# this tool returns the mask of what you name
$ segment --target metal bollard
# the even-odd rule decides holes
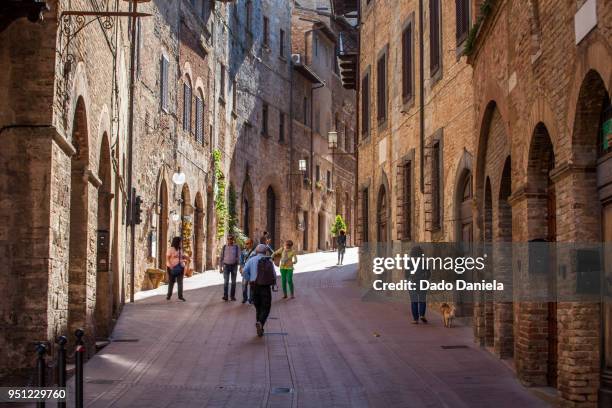
[[[37,387],[45,387],[46,379],[46,365],[45,356],[47,351],[47,347],[43,343],[39,343],[36,347],[37,357]],[[45,402],[37,402],[36,404],[37,408],[45,408]]]
[[[85,356],[85,346],[83,340],[84,332],[82,329],[78,329],[74,332],[77,339],[76,343],[75,358],[75,408],[83,408],[83,385],[84,377],[83,368]]]
[[[66,349],[65,347],[68,341],[65,336],[60,336],[55,340],[59,346],[57,357],[57,387],[66,387],[66,380],[67,376],[66,365]],[[66,401],[58,401],[57,406],[59,408],[66,408]]]

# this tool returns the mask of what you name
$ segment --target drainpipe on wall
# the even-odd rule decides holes
[[[424,155],[425,123],[424,100],[424,55],[423,32],[424,34],[423,25],[423,0],[419,0],[419,110],[420,144],[419,148],[420,152],[420,187],[421,193],[424,193]]]

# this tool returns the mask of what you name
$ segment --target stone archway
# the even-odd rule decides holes
[[[169,208],[168,201],[168,192],[166,180],[164,179],[160,183],[158,202],[158,221],[157,230],[158,232],[157,265],[159,269],[166,270],[166,254],[169,246],[168,227]]]
[[[603,264],[596,268],[607,272],[601,274],[602,296],[601,304],[587,306],[591,315],[600,314],[599,325],[594,318],[584,330],[599,331],[600,335],[596,341],[592,338],[584,338],[585,346],[593,350],[600,350],[600,360],[598,366],[587,367],[594,373],[599,372],[599,403],[601,407],[612,405],[612,286],[610,244],[612,240],[612,153],[612,130],[612,109],[609,91],[599,72],[591,69],[585,76],[581,84],[575,112],[572,140],[573,160],[576,170],[573,178],[567,177],[560,179],[555,185],[559,191],[572,191],[573,216],[581,221],[571,236],[566,237],[567,234],[557,234],[563,239],[568,238],[577,242],[603,242],[601,253]],[[572,393],[574,388],[572,373],[560,372],[558,382],[563,395]],[[559,356],[559,365],[563,364],[565,359],[579,358],[572,352]],[[573,334],[562,332],[558,335],[560,344]],[[564,315],[559,324],[570,323]],[[577,188],[571,189],[567,182],[572,182]],[[598,381],[587,382],[588,387]]]
[[[254,232],[254,209],[255,205],[254,200],[253,188],[249,177],[247,176],[243,184],[241,198],[241,226],[244,233],[247,237],[251,237]]]
[[[95,335],[96,339],[106,339],[110,336],[112,315],[113,292],[110,243],[112,219],[112,189],[110,149],[107,133],[103,133],[101,144],[98,175],[102,183],[98,190],[97,244],[96,297],[94,313]]]
[[[89,221],[88,217],[89,207],[88,180],[87,173],[89,169],[89,140],[86,108],[82,97],[77,100],[73,122],[72,143],[77,152],[71,159],[70,208],[70,216],[69,261],[68,280],[69,284],[68,297],[68,329],[71,334],[78,328],[87,329],[88,317],[87,303],[88,297],[87,283],[88,273],[88,233]]]
[[[193,257],[193,241],[194,221],[193,212],[194,208],[191,204],[191,195],[189,187],[186,182],[183,186],[181,193],[181,200],[179,228],[178,234],[182,239],[182,248],[185,254],[191,257]],[[193,258],[192,261],[188,267],[193,268]]]
[[[193,227],[193,265],[194,271],[199,273],[204,271],[204,218],[205,214],[204,212],[202,195],[199,191],[196,195],[194,204]]]
[[[278,212],[279,208],[278,207],[277,196],[275,192],[273,187],[269,185],[266,191],[266,231],[268,231],[269,236],[273,248],[277,248],[279,243],[278,230],[279,221]]]
[[[387,193],[386,188],[384,184],[382,184],[379,189],[377,197],[377,213],[376,217],[377,223],[377,242],[384,243],[388,241],[389,229],[389,209]]]

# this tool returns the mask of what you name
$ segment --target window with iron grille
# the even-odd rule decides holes
[[[204,144],[203,131],[203,101],[200,96],[196,96],[196,130],[195,128],[196,136],[196,141],[200,144]]]
[[[269,20],[268,18],[264,16],[263,19],[263,42],[264,46],[268,47],[269,45]]]
[[[361,95],[362,93],[362,133],[364,139],[369,135],[370,119],[370,95],[369,78],[369,74],[366,74],[362,80]]]
[[[225,74],[226,76],[225,67],[222,65],[220,65],[220,91],[219,89],[221,99],[225,99],[225,85],[226,81]]]
[[[316,181],[320,181],[321,177],[320,170],[320,165],[316,165],[315,172],[315,179]]]
[[[369,240],[369,192],[366,187],[362,192],[362,238],[362,242],[366,244]]]
[[[285,137],[285,116],[283,112],[281,111],[279,114],[279,141],[282,142],[284,141]]]
[[[461,44],[467,37],[470,26],[470,0],[456,0],[456,35],[457,45]]]
[[[191,130],[191,104],[192,92],[190,84],[186,81],[184,84],[183,108],[183,130],[190,132]]]
[[[267,136],[269,131],[268,124],[268,113],[269,109],[268,104],[264,103],[262,109],[262,135]]]
[[[405,240],[412,240],[412,176],[413,178],[412,169],[412,162],[409,161],[404,164],[402,169],[403,177],[403,187],[402,202],[403,218],[402,216],[403,231],[402,238]]]
[[[386,121],[387,111],[387,86],[386,63],[386,54],[383,54],[379,59],[377,63],[377,118],[379,123]]]
[[[162,55],[161,59],[160,74],[160,93],[161,107],[164,111],[168,112],[168,72],[169,62],[167,58]]]
[[[328,189],[331,189],[332,187],[331,172],[328,170],[326,173],[326,185]]]
[[[404,30],[402,36],[402,95],[405,102],[413,97],[413,74],[414,70],[413,61],[413,39],[412,22]]]
[[[430,33],[430,76],[433,76],[440,70],[441,54],[440,12],[440,0],[430,0],[429,3],[430,19],[429,17]]]
[[[431,209],[432,225],[432,230],[439,230],[442,224],[441,197],[441,189],[442,185],[441,181],[442,171],[441,166],[442,162],[441,157],[441,150],[440,141],[435,141],[432,146],[431,161],[431,189],[432,205]]]
[[[286,56],[285,55],[285,31],[282,29],[280,29],[279,44],[279,55],[282,57]]]

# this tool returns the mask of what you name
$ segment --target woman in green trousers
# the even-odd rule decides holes
[[[293,243],[291,240],[287,240],[283,248],[278,249],[272,256],[281,255],[280,264],[281,279],[283,294],[284,294],[283,299],[287,298],[287,287],[288,285],[291,298],[295,298],[294,293],[293,276],[294,264],[297,263],[297,256],[293,248]]]

